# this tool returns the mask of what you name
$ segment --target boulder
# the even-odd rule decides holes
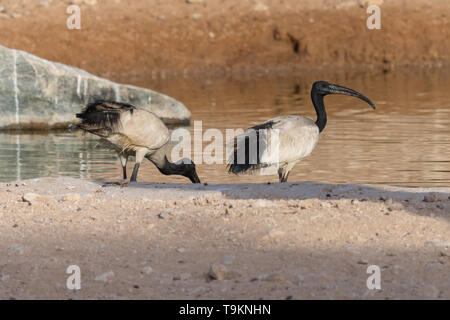
[[[190,119],[190,112],[182,103],[170,97],[150,90],[129,85],[123,85],[98,77],[80,69],[42,59],[28,53],[0,46],[0,129],[33,129],[62,128],[66,127],[75,120],[75,115],[88,103],[98,99],[112,100],[129,103],[139,107],[145,108],[155,113],[167,123],[186,124]]]

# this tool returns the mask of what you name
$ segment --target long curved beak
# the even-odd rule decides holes
[[[352,89],[344,87],[339,85],[333,84],[329,84],[327,90],[328,88],[327,93],[330,94],[339,94],[353,96],[358,98],[366,102],[374,109],[376,109],[376,108],[372,101],[362,94]]]
[[[192,175],[188,177],[190,178],[188,179],[190,179],[192,183],[201,183],[201,182],[196,172],[197,171],[193,171]]]

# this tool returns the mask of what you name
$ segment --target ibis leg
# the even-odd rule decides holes
[[[128,158],[127,156],[123,154],[119,154],[119,158],[123,169],[123,179],[126,180],[127,178],[126,166],[127,164]]]
[[[145,154],[147,153],[147,149],[141,149],[137,151],[136,152],[136,162],[133,171],[130,181],[132,182],[136,182],[137,180],[137,176],[140,165],[140,164],[144,158]]]
[[[132,175],[130,181],[132,182],[136,182],[137,180],[137,176],[140,164],[141,163],[136,163],[134,167]]]
[[[287,182],[290,171],[285,170],[280,168],[278,171],[279,178],[279,182],[282,183]]]

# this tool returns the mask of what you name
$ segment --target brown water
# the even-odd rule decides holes
[[[192,112],[192,120],[202,120],[203,132],[209,128],[226,129],[246,128],[279,115],[299,114],[315,119],[315,114],[309,95],[312,82],[319,79],[337,83],[357,90],[370,97],[377,107],[375,112],[365,103],[355,98],[335,95],[326,97],[325,102],[328,115],[328,125],[322,134],[318,145],[311,155],[296,166],[291,173],[289,181],[312,181],[332,183],[369,183],[414,186],[450,186],[450,78],[448,70],[433,70],[411,71],[371,74],[367,73],[346,75],[300,75],[296,77],[263,77],[251,78],[154,80],[150,79],[131,80],[135,84],[151,88],[172,96],[185,103]],[[98,138],[74,132],[64,132],[41,135],[19,134],[1,134],[0,179],[4,181],[37,177],[62,175],[99,180],[121,179],[121,169],[114,153],[98,143]],[[202,182],[214,183],[277,182],[277,176],[236,176],[228,174],[224,165],[212,165],[200,164],[198,170]],[[184,178],[162,176],[149,162],[145,162],[140,168],[139,181],[170,182],[187,182]],[[129,163],[128,167],[130,174],[134,163]]]

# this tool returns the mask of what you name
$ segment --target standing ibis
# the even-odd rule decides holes
[[[228,169],[230,173],[239,174],[249,173],[252,174],[261,174],[266,169],[273,169],[265,172],[278,173],[280,182],[286,182],[290,172],[296,163],[309,155],[318,143],[319,135],[325,128],[327,121],[327,117],[324,104],[324,96],[331,94],[338,94],[354,96],[366,102],[375,110],[374,104],[367,97],[356,91],[339,85],[333,84],[323,81],[318,81],[313,84],[311,92],[311,98],[317,114],[317,119],[315,122],[308,118],[297,115],[282,116],[276,117],[249,129],[235,139],[233,151],[228,159]],[[249,142],[255,142],[252,146]]]

